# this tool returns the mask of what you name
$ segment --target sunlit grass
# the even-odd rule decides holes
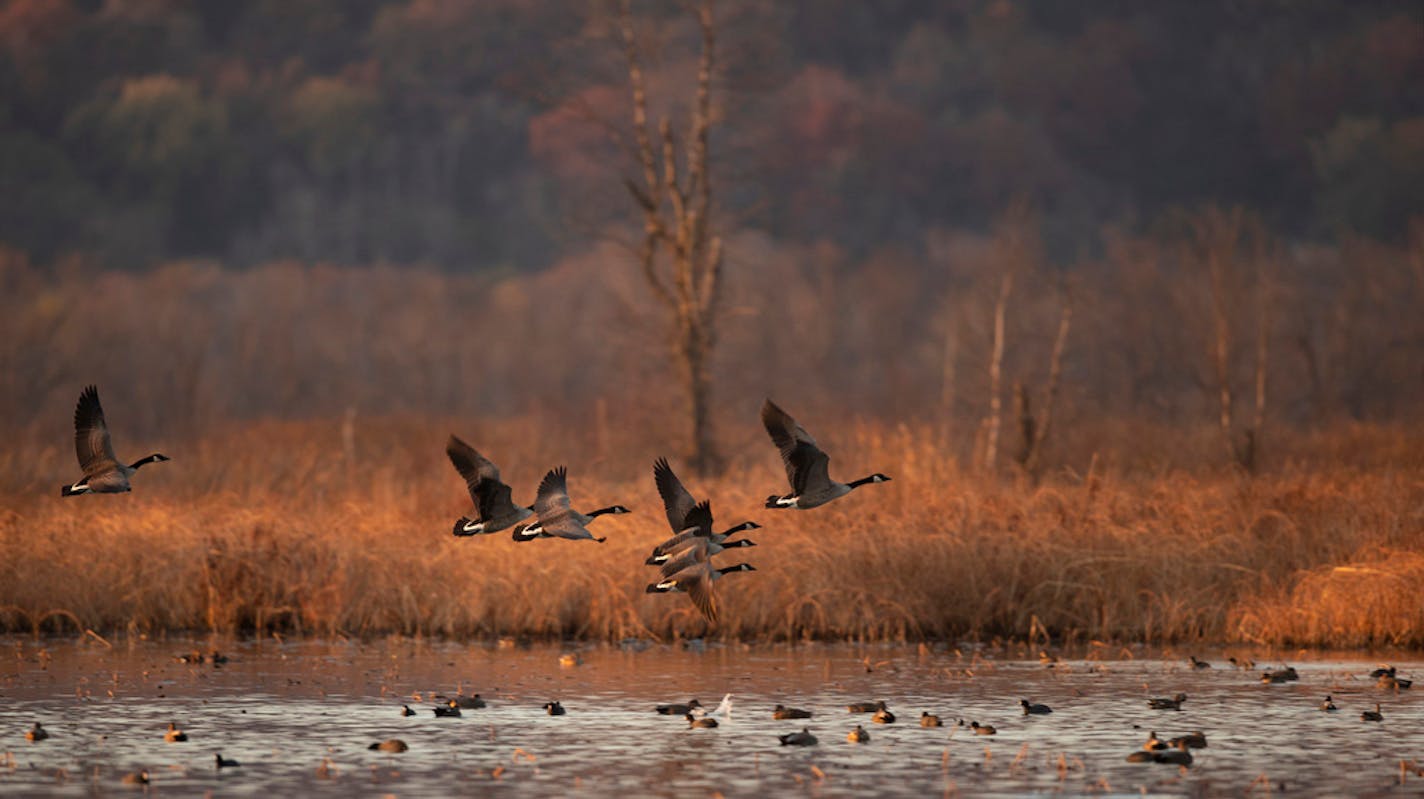
[[[766,510],[761,501],[785,482],[773,449],[753,450],[719,480],[683,475],[694,494],[712,497],[720,528],[753,518],[766,527],[749,534],[760,546],[719,555],[724,566],[745,559],[758,569],[720,582],[721,623],[710,629],[683,596],[644,593],[656,573],[642,559],[669,532],[650,476],[652,454],[562,459],[532,421],[514,421],[477,439],[526,503],[543,469],[568,461],[575,503],[584,509],[619,501],[636,511],[595,522],[607,544],[543,540],[517,545],[506,534],[456,539],[449,530],[469,502],[440,450],[447,423],[393,420],[362,425],[355,452],[344,452],[338,422],[258,423],[223,431],[138,474],[134,494],[60,499],[57,486],[73,471],[59,447],[25,463],[23,472],[59,477],[7,488],[0,523],[0,629],[11,631],[277,630],[304,634],[576,637],[602,640],[711,634],[751,640],[816,638],[881,640],[1027,637],[1038,628],[1062,638],[1165,642],[1204,640],[1335,646],[1424,644],[1424,473],[1415,465],[1372,468],[1301,466],[1254,478],[1183,472],[1062,474],[1035,487],[1027,481],[966,475],[954,459],[907,430],[853,424],[821,438],[835,444],[834,474],[850,477],[881,469],[895,478],[808,513]],[[2,466],[22,472],[13,454]]]

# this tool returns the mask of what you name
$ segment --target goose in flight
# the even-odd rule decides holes
[[[720,533],[713,533],[710,506],[706,503],[697,503],[678,478],[665,458],[660,458],[654,465],[655,484],[663,501],[670,528],[675,535],[655,548],[646,563],[652,565],[663,563],[670,559],[672,553],[680,549],[694,538],[704,538],[720,546],[713,554],[728,546],[755,546],[752,542],[728,544],[724,543],[728,537],[740,532],[762,527],[754,521],[747,521]]]
[[[828,503],[865,484],[889,481],[889,477],[878,473],[847,483],[832,480],[828,473],[829,456],[821,450],[809,433],[782,409],[767,398],[762,408],[761,417],[765,428],[780,452],[792,491],[788,495],[770,495],[766,501],[766,508],[785,508],[808,509]]]
[[[596,517],[606,514],[623,514],[631,512],[621,505],[613,505],[584,514],[573,509],[567,488],[567,469],[561,466],[549,471],[540,483],[533,510],[538,520],[530,524],[516,527],[513,533],[514,541],[528,541],[540,537],[555,537],[573,540],[592,540],[602,543],[607,538],[593,536],[585,527]]]
[[[757,546],[752,540],[746,539],[723,543],[717,543],[707,538],[692,537],[685,546],[668,553],[666,560],[661,564],[660,575],[666,578],[706,561],[712,556],[730,548],[739,548]],[[653,563],[656,559],[650,558],[648,562]]]
[[[127,466],[119,462],[114,452],[96,386],[90,385],[85,388],[79,398],[74,415],[76,452],[84,477],[74,484],[61,486],[61,496],[72,496],[87,493],[116,493],[132,491],[129,479],[137,470],[148,463],[168,461],[169,457],[156,452]]]
[[[447,441],[446,453],[454,467],[465,481],[475,509],[474,519],[463,517],[456,522],[453,531],[454,536],[468,536],[498,532],[522,521],[533,514],[531,509],[514,505],[510,486],[501,481],[498,467],[461,439],[452,434]]]
[[[675,590],[686,592],[695,606],[709,622],[716,622],[718,613],[713,591],[713,583],[730,573],[741,571],[755,571],[754,567],[746,563],[741,563],[721,569],[714,568],[710,560],[705,555],[695,563],[672,574],[663,576],[663,580],[647,585],[646,593],[664,593]]]

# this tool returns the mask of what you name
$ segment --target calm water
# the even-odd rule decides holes
[[[174,663],[175,654],[213,646],[189,640],[115,645],[0,638],[0,795],[135,795],[146,789],[121,784],[123,774],[147,767],[150,793],[174,795],[554,795],[623,796],[802,795],[1092,795],[1229,796],[1285,790],[1287,796],[1424,796],[1424,777],[1400,784],[1399,760],[1424,761],[1424,685],[1396,694],[1377,689],[1367,675],[1377,660],[1366,656],[1293,661],[1300,682],[1265,686],[1211,654],[1215,669],[1191,670],[1182,659],[1065,660],[1053,669],[1003,652],[980,656],[907,647],[808,645],[796,647],[579,647],[582,665],[561,667],[559,647],[512,648],[415,642],[218,644],[231,661],[220,667]],[[1201,729],[1210,742],[1191,769],[1124,762],[1151,730],[1163,738]],[[655,715],[654,704],[697,697],[710,707],[727,691],[734,695],[734,715],[716,730],[689,730],[683,720]],[[433,717],[431,694],[461,691],[489,699],[489,707],[449,719]],[[885,699],[900,721],[882,726],[845,710],[846,701]],[[776,736],[805,726],[821,739],[815,748],[780,747]],[[1181,712],[1149,710],[1144,699],[1182,691],[1190,696]],[[774,722],[769,709],[778,702],[815,711],[808,722]],[[951,726],[959,716],[998,726],[998,736],[977,737]],[[368,751],[368,744],[392,737],[406,740],[411,751],[395,756]],[[1021,697],[1053,706],[1052,715],[1024,717],[1017,703]],[[190,734],[189,743],[164,743],[163,733],[170,719]],[[917,726],[922,709],[940,714],[950,726],[932,730]],[[1394,659],[1402,675],[1424,677],[1424,661]],[[37,720],[53,737],[32,745],[22,735]],[[859,722],[871,733],[869,744],[851,745],[844,737]],[[1367,725],[1358,715],[1381,702],[1385,722]],[[569,715],[549,718],[540,705],[560,699]],[[243,765],[218,772],[212,761],[217,751]],[[1328,692],[1342,709],[1331,715],[1315,709]],[[399,715],[402,702],[419,711],[413,718]],[[317,774],[324,758],[332,762],[327,776]]]

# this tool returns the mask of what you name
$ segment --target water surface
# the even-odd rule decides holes
[[[1424,686],[1396,693],[1379,690],[1367,675],[1378,659],[1358,654],[1294,661],[1300,681],[1269,686],[1213,655],[1214,669],[1194,670],[1178,656],[1132,657],[1133,651],[1086,651],[1048,668],[1021,651],[811,644],[797,646],[667,645],[505,647],[400,640],[372,643],[251,641],[216,646],[231,659],[223,665],[176,663],[173,656],[214,644],[182,640],[114,644],[0,638],[0,795],[134,795],[146,789],[122,784],[122,775],[145,767],[152,775],[148,793],[178,795],[607,795],[688,797],[721,795],[1086,795],[1229,796],[1285,790],[1287,795],[1420,796],[1424,777],[1401,783],[1400,760],[1424,761]],[[1190,769],[1124,762],[1153,729],[1163,738],[1201,729],[1210,741]],[[697,697],[710,706],[730,691],[734,712],[717,730],[690,730],[684,721],[654,714],[653,705]],[[433,694],[480,693],[490,706],[450,719],[433,717]],[[884,699],[900,719],[888,726],[845,711],[847,701]],[[807,726],[821,741],[815,748],[781,747],[776,736]],[[773,721],[769,710],[778,702],[815,712],[807,722]],[[1149,710],[1146,697],[1188,694],[1181,712]],[[395,756],[367,750],[368,744],[393,737],[407,741],[411,751]],[[998,735],[983,738],[953,726],[957,717],[997,726]],[[32,745],[22,737],[34,720],[42,722],[52,738]],[[1049,704],[1051,715],[1023,717],[1019,698]],[[169,744],[162,739],[169,720],[189,733],[190,742]],[[1394,659],[1404,676],[1424,676],[1424,660]],[[917,726],[921,711],[940,714],[949,726],[934,730]],[[869,744],[851,745],[844,737],[859,722],[872,734]],[[243,765],[218,772],[212,758],[219,751]],[[1364,723],[1359,713],[1382,704],[1384,723]],[[550,718],[540,706],[561,699],[569,715]],[[1329,715],[1316,708],[1329,692],[1342,710]],[[561,666],[560,655],[577,651],[581,665]],[[401,717],[403,703],[418,715]]]

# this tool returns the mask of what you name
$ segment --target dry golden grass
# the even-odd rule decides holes
[[[140,472],[134,494],[60,499],[57,486],[75,475],[67,446],[0,456],[8,482],[0,487],[0,630],[277,630],[320,635],[538,636],[601,639],[719,635],[738,639],[1027,637],[1039,628],[1064,639],[1263,642],[1341,646],[1424,643],[1424,467],[1405,458],[1367,466],[1291,467],[1256,478],[1181,472],[1061,474],[1041,484],[965,475],[956,460],[904,428],[833,424],[820,439],[834,453],[833,474],[847,478],[879,470],[895,478],[812,512],[771,511],[761,503],[784,483],[775,452],[752,428],[731,432],[744,449],[725,477],[711,480],[682,475],[695,495],[712,497],[719,527],[754,518],[766,527],[751,534],[760,546],[719,556],[728,565],[744,558],[758,569],[721,582],[722,623],[710,630],[683,596],[644,593],[655,572],[642,559],[668,532],[651,478],[652,449],[599,459],[599,444],[550,437],[532,417],[487,427],[431,419],[361,422],[355,452],[344,453],[339,422],[251,423],[165,450],[175,459]],[[506,534],[455,539],[449,528],[469,503],[440,449],[454,429],[499,462],[519,501],[528,501],[543,470],[566,461],[575,503],[585,509],[619,501],[636,512],[595,522],[607,544],[545,540],[516,545]],[[124,451],[137,457],[151,449],[145,442],[124,441]]]

